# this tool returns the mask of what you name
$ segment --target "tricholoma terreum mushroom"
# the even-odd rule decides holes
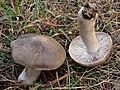
[[[80,34],[80,36],[77,36],[71,43],[69,47],[69,53],[72,59],[76,61],[78,63],[84,66],[88,66],[90,67],[99,65],[103,63],[109,56],[111,51],[112,45],[112,41],[111,37],[107,34],[102,32],[96,32],[94,31],[95,27],[95,22],[98,16],[98,14],[96,10],[94,5],[87,3],[80,9],[80,10],[78,14],[78,22]]]
[[[27,85],[31,85],[33,82],[34,81],[38,78],[41,71],[42,70],[52,70],[57,68],[61,66],[64,62],[66,55],[64,48],[54,39],[50,37],[42,35],[30,34],[26,34],[21,36],[16,40],[12,41],[11,45],[12,51],[12,56],[16,63],[18,63],[24,66],[25,66],[25,68],[21,74],[19,75],[18,80],[19,82],[20,80],[23,84]]]

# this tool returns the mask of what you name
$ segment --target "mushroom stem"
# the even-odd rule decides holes
[[[93,27],[89,27],[89,28],[84,27],[81,31],[80,29],[81,37],[87,49],[87,52],[90,54],[94,53],[98,51],[98,42],[95,34],[94,29]]]
[[[95,33],[94,29],[95,27],[95,22],[97,17],[90,19],[92,20],[85,19],[83,18],[82,13],[83,8],[82,7],[78,14],[78,22],[80,34],[83,41],[87,49],[87,51],[89,54],[93,54],[97,52],[98,50],[98,46],[99,48],[98,43]]]
[[[39,76],[41,72],[42,71],[35,70],[28,68],[24,68],[24,69],[20,75],[19,74],[18,81],[23,83],[24,84],[30,85],[34,82],[33,81],[37,80],[37,79]]]

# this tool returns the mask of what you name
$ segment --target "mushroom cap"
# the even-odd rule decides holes
[[[112,41],[111,37],[107,34],[102,32],[96,32],[96,37],[98,41],[99,47],[97,52],[93,54],[89,54],[87,51],[87,49],[83,41],[82,40],[81,36],[77,36],[71,43],[69,47],[69,53],[72,59],[78,63],[84,66],[92,67],[95,66],[99,65],[105,62],[108,57],[109,57],[111,49],[112,49]]]
[[[31,68],[37,70],[51,70],[55,69],[59,67],[64,63],[66,55],[64,48],[54,39],[50,37],[42,35],[30,34],[27,34],[20,36],[18,39],[11,42],[12,54],[12,56],[15,62],[25,66],[26,67]]]

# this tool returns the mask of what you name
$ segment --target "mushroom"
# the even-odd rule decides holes
[[[24,66],[25,66],[25,68],[19,76],[18,79],[18,81],[25,85],[30,85],[38,78],[41,71],[42,70],[53,70],[59,67],[64,63],[66,55],[64,48],[54,39],[50,37],[42,35],[30,34],[24,34],[26,35],[21,35],[18,39],[11,42],[12,54],[12,56],[15,62]]]
[[[94,31],[95,27],[95,22],[98,16],[97,10],[96,10],[94,5],[87,3],[79,10],[78,17],[78,26],[80,34],[80,35],[75,38],[71,43],[69,47],[69,53],[72,59],[78,63],[84,66],[86,66],[90,67],[99,65],[105,62],[108,57],[109,57],[112,47],[112,41],[111,37],[107,34],[102,32],[96,32]]]

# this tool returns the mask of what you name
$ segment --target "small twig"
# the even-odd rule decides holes
[[[61,87],[58,76],[58,72],[56,70],[56,79],[59,87]]]
[[[63,89],[84,89],[89,88],[87,86],[82,86],[78,87],[74,87],[68,88],[70,87],[65,87],[59,88],[61,87],[52,88],[52,90],[53,90],[57,89],[55,90]],[[102,81],[97,84],[95,84],[91,86],[89,86],[90,89],[91,88],[101,85],[103,83],[107,82],[108,84],[108,81],[104,80]]]
[[[87,68],[80,78],[80,79],[76,81],[74,85],[72,86],[73,88],[75,84],[76,85],[80,80],[81,82],[81,80],[84,76],[86,73],[88,68]]]
[[[41,85],[41,84],[37,87],[47,87],[51,85],[51,83],[57,83],[55,82],[60,81],[67,77],[68,77],[69,74],[66,74],[65,75],[59,78],[57,79],[59,80],[56,79],[47,84]],[[70,74],[73,74],[74,72],[73,70]]]
[[[22,28],[14,31],[17,31],[18,33],[22,30],[29,27],[36,26],[35,23],[38,23],[50,26],[58,27],[63,26],[68,26],[66,25],[58,25],[46,22],[41,21],[44,19],[38,19],[40,20],[36,20],[32,22],[26,26],[25,26]]]
[[[119,32],[120,32],[120,29],[117,30],[110,33],[113,34]]]
[[[14,83],[17,81],[7,79],[6,77],[1,74],[0,75],[4,80],[1,81],[8,81]]]
[[[7,38],[9,41],[12,41],[10,38],[1,32],[0,33],[0,34]]]

